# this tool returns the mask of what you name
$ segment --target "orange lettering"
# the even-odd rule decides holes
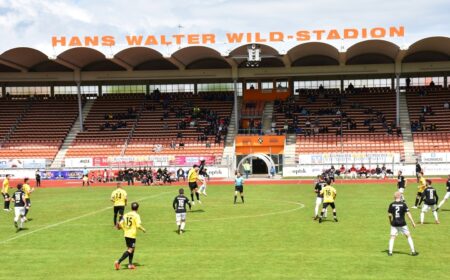
[[[102,46],[114,46],[115,44],[115,38],[112,36],[102,36]]]
[[[269,41],[272,42],[279,42],[283,41],[284,37],[284,34],[281,32],[270,32],[269,35]]]
[[[255,42],[266,42],[267,40],[268,39],[261,38],[261,36],[260,32],[256,32],[255,35]]]
[[[166,36],[165,35],[161,35],[160,37],[161,41],[161,45],[169,45],[173,43],[171,41],[167,41],[166,38]]]
[[[138,36],[134,36],[134,35],[132,36],[126,36],[127,44],[131,46],[136,45],[141,45],[142,43],[143,37],[142,35]]]
[[[316,34],[316,39],[318,40],[322,40],[322,34],[325,33],[325,30],[314,30],[311,32]]]
[[[392,37],[396,37],[394,36],[400,37],[404,37],[405,29],[404,31],[404,26],[399,26],[398,28],[396,27],[390,27],[389,32],[389,36]]]
[[[251,43],[252,41],[252,33],[246,33],[247,43]]]
[[[379,27],[371,29],[370,34],[372,38],[382,38],[386,36],[386,30],[384,28]]]
[[[296,37],[297,41],[307,41],[311,39],[309,31],[299,31],[296,33]]]
[[[211,44],[215,44],[215,34],[203,34],[202,37],[202,43],[205,44],[209,43]]]
[[[158,45],[158,42],[156,38],[154,37],[156,36],[151,35],[149,36],[147,36],[147,37],[144,44],[147,45]]]
[[[367,38],[367,30],[368,29],[364,28],[362,30],[362,38]]]
[[[175,42],[178,46],[179,45],[183,42],[181,41],[185,35],[181,34],[176,34],[178,35],[173,35],[173,37],[175,38]]]
[[[341,39],[341,37],[337,30],[335,29],[333,29],[329,31],[327,38],[327,40],[336,40]]]
[[[59,44],[62,46],[66,46],[66,38],[67,37],[63,36],[59,38],[57,36],[53,36],[52,39],[52,46],[55,47]]]
[[[70,39],[69,44],[69,46],[74,47],[74,46],[78,46],[78,47],[82,46],[82,43],[79,37],[75,36],[74,36]]]
[[[187,43],[190,44],[198,44],[200,43],[199,36],[198,34],[188,34],[187,37]]]
[[[98,46],[99,44],[99,40],[98,36],[92,36],[94,37],[88,36],[86,36],[85,39],[85,46]]]
[[[356,39],[358,36],[358,30],[356,29],[344,29],[344,39]]]
[[[244,33],[226,33],[226,35],[228,43],[241,43],[243,38]]]

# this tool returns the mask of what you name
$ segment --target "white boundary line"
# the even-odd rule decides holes
[[[48,225],[29,232],[24,233],[5,240],[0,241],[0,244],[4,244],[9,242],[32,234],[38,232],[48,229],[56,227],[60,225],[68,223],[77,220],[100,213],[113,208],[113,206],[109,206],[111,207],[106,207],[83,215],[71,218],[57,223]],[[148,199],[157,197],[165,194],[172,193],[174,192],[172,191],[165,191],[167,192],[163,192],[156,195],[149,196],[136,200],[137,201],[143,201]]]

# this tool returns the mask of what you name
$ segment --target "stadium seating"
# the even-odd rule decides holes
[[[6,158],[40,158],[53,159],[58,151],[64,140],[70,130],[78,115],[77,101],[76,96],[58,96],[50,100],[46,97],[35,97],[26,101],[10,101],[2,102],[2,106],[7,106],[12,102],[14,108],[23,108],[24,112],[23,116],[18,123],[16,128],[2,147],[1,157]]]

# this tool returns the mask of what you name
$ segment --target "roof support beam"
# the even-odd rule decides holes
[[[184,70],[186,69],[186,65],[185,65],[180,61],[174,57],[170,56],[172,57],[168,57],[167,60],[169,61],[179,68],[179,70]]]
[[[80,69],[81,68],[77,66],[64,60],[60,58],[54,58],[56,59],[52,59],[56,62],[64,66],[73,70],[74,71],[79,71]]]
[[[129,64],[125,62],[119,58],[113,57],[114,58],[109,58],[110,61],[124,68],[128,71],[132,71],[134,67]]]
[[[0,58],[0,63],[25,73],[26,72],[28,72],[28,70],[27,68],[16,63],[14,63],[10,61]]]
[[[290,68],[292,63],[291,59],[290,59],[289,55],[286,54],[282,56],[282,60],[285,66],[285,67]]]

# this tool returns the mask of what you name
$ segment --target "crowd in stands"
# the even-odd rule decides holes
[[[333,180],[337,177],[344,178],[372,178],[383,179],[390,176],[392,177],[394,175],[392,170],[388,168],[383,163],[381,167],[377,164],[375,168],[368,168],[363,164],[357,168],[353,163],[349,168],[342,165],[337,169],[332,165],[329,169],[325,169],[321,175],[326,178]]]

